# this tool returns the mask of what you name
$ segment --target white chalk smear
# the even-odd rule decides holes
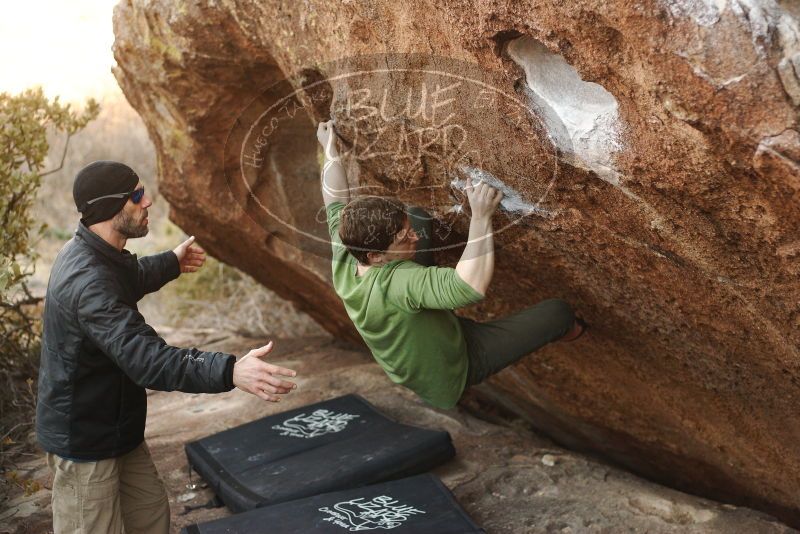
[[[660,0],[660,4],[666,8],[674,18],[690,18],[697,26],[708,27],[712,26],[718,22],[725,10],[729,8],[738,21],[750,34],[754,49],[761,57],[765,57],[772,43],[776,29],[785,42],[784,35],[796,33],[797,20],[784,9],[774,0]],[[783,47],[787,48],[784,41]]]
[[[473,186],[482,181],[503,192],[503,199],[501,200],[500,207],[507,212],[522,215],[528,215],[532,214],[548,218],[552,218],[555,214],[547,210],[525,200],[519,192],[506,184],[490,173],[482,169],[468,166],[461,166],[460,170],[472,179]],[[454,179],[451,183],[452,186],[463,191],[466,185],[466,180],[462,180]],[[461,208],[460,204],[458,208],[454,206],[453,210],[460,214]]]
[[[690,18],[695,24],[705,27],[710,27],[718,22],[722,13],[727,6],[727,0],[662,0],[661,4],[668,9],[672,16],[678,18]]]
[[[508,55],[525,70],[529,101],[544,121],[550,138],[564,153],[574,158],[574,164],[595,172],[602,179],[614,185],[619,186],[619,176],[613,165],[613,154],[621,149],[618,105],[614,96],[597,83],[583,81],[576,70],[559,55],[550,52],[543,44],[529,36],[524,36],[509,42]]]

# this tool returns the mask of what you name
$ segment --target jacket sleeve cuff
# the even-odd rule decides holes
[[[180,265],[177,256],[172,250],[162,253],[165,258],[165,267],[166,281],[165,283],[173,280],[179,277],[180,273]]]
[[[228,358],[224,372],[225,387],[229,390],[234,388],[233,378],[234,370],[234,366],[236,362],[236,357],[231,354]]]

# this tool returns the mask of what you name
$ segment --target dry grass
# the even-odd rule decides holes
[[[323,334],[322,329],[306,315],[295,310],[292,304],[282,299],[242,272],[213,258],[209,257],[202,269],[195,273],[185,274],[156,293],[146,296],[139,304],[140,309],[153,325],[166,326],[172,328],[228,331],[250,337],[292,337]],[[173,247],[186,238],[185,234],[167,219],[163,219],[153,230],[153,240],[149,236],[138,243],[141,253],[149,253]]]

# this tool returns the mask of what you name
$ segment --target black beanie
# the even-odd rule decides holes
[[[77,208],[82,214],[81,222],[87,227],[109,219],[122,210],[129,198],[105,198],[87,205],[87,201],[107,195],[132,192],[139,182],[139,178],[131,168],[124,164],[112,161],[101,160],[90,163],[78,172],[75,178],[73,188],[73,197]]]

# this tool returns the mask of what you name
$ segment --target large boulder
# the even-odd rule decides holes
[[[127,0],[114,10],[116,76],[128,99],[143,117],[158,151],[160,190],[171,206],[171,218],[219,258],[238,267],[295,304],[340,338],[358,339],[331,286],[319,180],[316,121],[335,117],[352,186],[364,192],[392,193],[434,214],[439,262],[455,262],[468,225],[461,191],[467,175],[503,187],[507,197],[496,220],[498,252],[496,277],[485,301],[464,313],[483,320],[497,317],[548,297],[565,297],[594,326],[578,343],[553,345],[490,380],[481,395],[522,415],[566,446],[598,452],[637,472],[687,491],[760,508],[800,526],[800,424],[796,417],[800,388],[800,206],[800,132],[800,34],[797,4],[767,0],[521,1],[299,2],[185,2]]]

